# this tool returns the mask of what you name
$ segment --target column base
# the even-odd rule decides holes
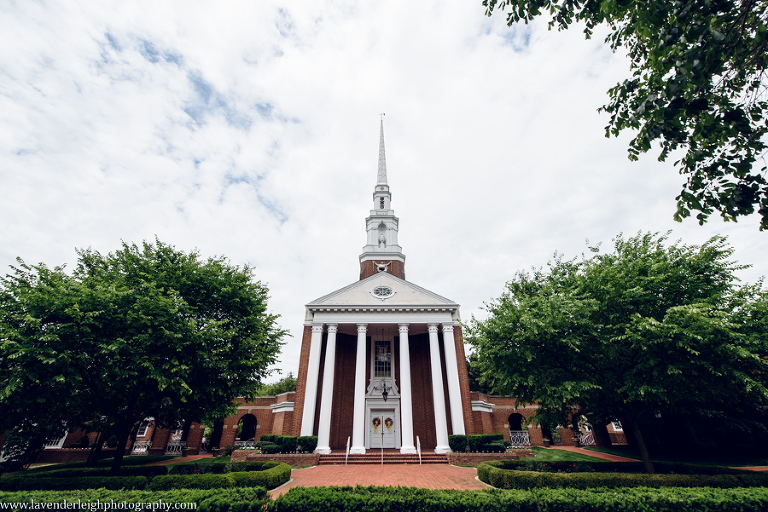
[[[434,453],[440,454],[451,453],[452,451],[449,446],[438,446],[434,449]]]
[[[366,453],[366,449],[364,446],[360,446],[356,447],[354,446],[350,448],[350,454],[364,454]]]
[[[416,454],[417,452],[416,448],[413,446],[402,446],[400,450],[401,455],[402,454]]]
[[[329,447],[317,447],[314,451],[315,453],[322,454],[330,454],[331,452],[331,448]]]

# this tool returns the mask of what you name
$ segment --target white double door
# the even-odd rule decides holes
[[[374,449],[387,448],[396,448],[400,445],[399,441],[398,424],[396,413],[396,408],[373,408],[369,410],[368,434],[370,443],[370,448]]]

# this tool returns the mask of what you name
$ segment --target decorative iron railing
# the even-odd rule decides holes
[[[182,455],[182,451],[186,446],[186,441],[171,441],[167,443],[166,448],[165,455]]]
[[[253,448],[255,447],[254,440],[249,440],[245,441],[235,441],[234,444],[238,449],[249,448]]]
[[[594,433],[592,432],[585,432],[587,433],[582,433],[580,437],[580,444],[583,446],[596,446],[596,443],[594,437]]]
[[[530,446],[530,438],[528,430],[510,430],[510,440],[513,447],[525,447]]]
[[[131,454],[146,454],[149,449],[151,448],[152,442],[151,440],[147,441],[136,441],[133,446]]]

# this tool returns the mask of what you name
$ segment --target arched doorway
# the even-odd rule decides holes
[[[508,418],[508,423],[510,431],[510,441],[514,447],[530,446],[530,440],[528,430],[523,427],[525,420],[524,416],[518,413],[513,413]]]
[[[238,422],[237,435],[237,441],[253,441],[256,434],[257,420],[254,414],[249,413],[242,416]]]

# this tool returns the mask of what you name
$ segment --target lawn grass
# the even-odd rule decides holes
[[[686,463],[708,465],[736,467],[745,466],[764,466],[768,465],[768,461],[764,458],[752,457],[736,455],[722,456],[717,456],[710,453],[705,453],[699,456],[693,455],[685,455],[663,454],[657,456],[652,453],[652,460],[656,462]],[[587,450],[621,456],[639,460],[641,459],[638,451],[626,446],[616,446],[608,448],[588,447]]]
[[[602,459],[578,453],[552,448],[532,447],[534,454],[533,459],[537,461],[576,461],[601,462]]]
[[[121,466],[132,466],[147,465],[171,459],[178,458],[178,456],[153,456],[140,455],[136,456],[130,456],[124,457]],[[37,465],[30,467],[28,471],[35,471],[42,470],[46,471],[54,469],[79,468],[86,467],[86,462],[57,463]],[[106,459],[100,459],[97,463],[95,467],[110,467],[113,460],[111,457]]]

